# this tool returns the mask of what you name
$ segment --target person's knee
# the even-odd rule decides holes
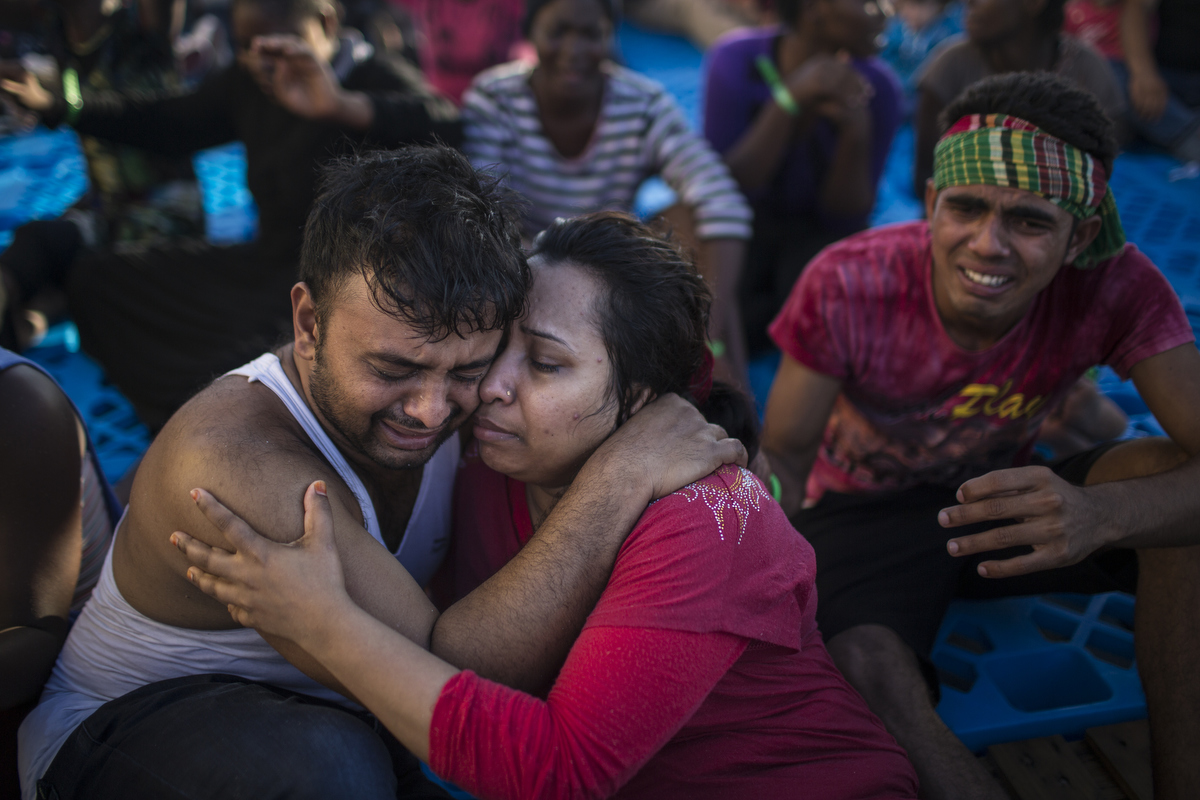
[[[915,693],[928,696],[929,690],[916,655],[894,630],[879,624],[863,624],[848,629],[833,637],[827,646],[831,656],[843,675],[864,697],[873,708],[893,700],[910,697]]]
[[[300,800],[320,800],[324,798],[394,798],[396,781],[391,757],[381,738],[364,722],[348,714],[332,709],[322,709],[291,731],[281,734],[285,738],[296,740],[285,750],[298,756],[290,761],[286,779],[290,788],[281,795]]]
[[[1168,471],[1180,465],[1189,458],[1188,453],[1167,437],[1152,437],[1126,442],[1112,449],[1099,458],[1088,474],[1086,480],[1087,485],[1149,476]]]

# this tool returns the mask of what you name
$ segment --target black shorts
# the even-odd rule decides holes
[[[791,521],[813,546],[817,557],[818,623],[826,641],[859,624],[881,624],[895,631],[926,665],[941,621],[951,600],[957,597],[984,598],[1063,592],[1096,593],[1115,590],[1136,591],[1136,554],[1131,550],[1116,550],[1094,555],[1075,565],[1012,578],[988,579],[979,576],[975,567],[982,561],[1010,557],[1031,551],[1028,546],[959,558],[950,557],[945,546],[950,538],[981,532],[1007,523],[984,523],[952,529],[941,528],[936,518],[941,509],[957,505],[956,488],[921,486],[905,491],[866,495],[826,493],[817,505],[796,515]],[[1082,485],[1095,461],[1116,443],[1108,443],[1050,466],[1058,475],[1072,484]]]

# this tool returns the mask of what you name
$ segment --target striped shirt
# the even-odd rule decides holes
[[[680,108],[661,84],[615,64],[605,63],[605,92],[597,125],[585,150],[574,158],[564,158],[543,132],[536,101],[528,82],[534,66],[525,62],[510,62],[480,73],[464,96],[462,113],[465,129],[465,151],[477,168],[492,168],[505,177],[508,186],[531,203],[525,212],[524,229],[529,236],[543,230],[556,219],[604,209],[631,210],[637,189],[646,178],[657,174],[678,193],[680,201],[694,210],[698,238],[751,238],[751,211],[724,164],[704,140],[690,129]]]

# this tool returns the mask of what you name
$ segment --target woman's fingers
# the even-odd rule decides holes
[[[332,511],[328,499],[325,481],[319,480],[312,483],[306,491],[304,500],[305,508],[305,516],[304,520],[305,534],[304,538],[309,545],[321,549],[335,548],[333,532],[334,525]]]
[[[227,508],[210,493],[203,489],[193,489],[191,495],[200,510],[214,527],[221,532],[237,552],[246,553],[258,557],[262,555],[263,539],[247,523]]]
[[[211,574],[197,567],[193,566],[188,569],[186,575],[188,579],[202,591],[225,605],[242,605],[247,599],[242,585]]]
[[[236,557],[231,553],[222,549],[212,547],[181,531],[176,531],[171,535],[170,540],[185,556],[194,565],[207,572],[223,577],[232,577],[236,571]]]

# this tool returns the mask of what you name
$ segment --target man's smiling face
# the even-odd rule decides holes
[[[933,290],[938,312],[950,336],[966,349],[984,349],[999,339],[1025,315],[1038,293],[1047,287],[1064,265],[1069,263],[1095,238],[1101,223],[1097,216],[1077,223],[1074,217],[1050,201],[1028,190],[988,185],[951,186],[937,192],[931,181],[927,186],[926,209],[932,238]]]

